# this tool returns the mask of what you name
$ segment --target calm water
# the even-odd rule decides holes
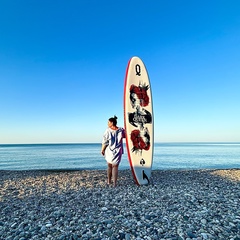
[[[19,170],[42,169],[106,169],[106,162],[100,153],[101,145],[99,144],[30,144],[16,145],[9,144],[5,145],[0,145],[0,170]],[[213,169],[236,168],[240,168],[240,143],[156,143],[154,148],[153,169]],[[129,169],[129,164],[127,158],[126,148],[123,156],[120,169]]]

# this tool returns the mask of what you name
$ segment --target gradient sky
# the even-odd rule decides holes
[[[155,127],[155,142],[228,141],[240,141],[240,2],[229,0],[213,0],[209,1],[177,0],[123,0],[119,1],[101,0],[64,0],[60,1],[38,0],[0,0],[0,143],[64,143],[101,142],[103,133],[107,126],[107,120],[115,114],[118,116],[118,125],[123,127],[123,88],[126,69],[129,59],[134,56],[140,57],[147,67],[152,87]]]

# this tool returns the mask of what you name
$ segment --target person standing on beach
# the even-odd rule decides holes
[[[118,175],[118,167],[121,161],[121,159],[123,152],[123,138],[125,138],[125,130],[122,128],[117,126],[117,117],[115,116],[108,119],[108,127],[105,131],[103,137],[102,144],[101,153],[105,158],[107,162],[108,166],[107,171],[108,184],[111,184],[111,180],[113,179],[114,188],[116,186]]]

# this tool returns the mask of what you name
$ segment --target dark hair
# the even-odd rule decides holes
[[[109,121],[113,123],[114,126],[118,125],[117,124],[117,116],[114,115],[114,117],[109,118]]]

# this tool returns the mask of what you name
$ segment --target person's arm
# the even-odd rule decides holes
[[[109,144],[109,132],[110,131],[106,130],[103,136],[102,144],[101,153],[104,157],[105,154],[105,151],[107,147]]]
[[[107,145],[102,144],[101,154],[104,156],[105,155],[105,151],[107,147]]]

